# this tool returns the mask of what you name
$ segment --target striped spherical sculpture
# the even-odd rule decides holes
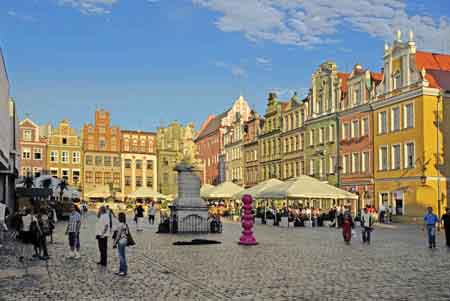
[[[240,238],[239,244],[244,245],[256,245],[257,243],[252,231],[253,223],[252,206],[253,200],[251,195],[244,195],[242,198],[244,213],[242,219],[242,225],[243,229],[242,234]]]

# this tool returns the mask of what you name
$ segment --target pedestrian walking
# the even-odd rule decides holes
[[[39,238],[39,244],[41,252],[40,257],[40,259],[44,260],[48,260],[49,258],[47,246],[47,236],[49,236],[51,232],[51,228],[49,218],[47,214],[47,212],[45,208],[41,208],[40,213],[37,217],[38,225],[41,231],[41,234]]]
[[[143,226],[144,210],[141,203],[136,208],[137,227],[137,231],[143,231],[142,224]]]
[[[439,221],[439,219],[436,214],[433,213],[433,211],[432,207],[428,207],[427,213],[425,214],[424,219],[424,228],[427,232],[429,248],[436,248],[436,225]]]
[[[380,223],[387,223],[388,218],[386,218],[386,207],[384,203],[382,203],[379,209],[379,217]]]
[[[365,207],[361,216],[362,236],[363,243],[371,244],[370,243],[371,237],[371,233],[373,229],[373,219],[374,221],[373,215],[369,212],[367,206],[366,209]]]
[[[104,206],[101,206],[98,213],[98,220],[96,226],[96,238],[98,242],[98,246],[100,254],[100,261],[96,263],[105,267],[107,266],[107,245],[109,230],[109,217]]]
[[[154,202],[152,202],[148,209],[148,212],[149,224],[153,225],[155,220],[156,210],[156,208]]]
[[[72,210],[67,227],[66,231],[66,235],[68,235],[70,251],[69,252],[68,258],[72,258],[79,259],[80,257],[79,251],[80,251],[79,235],[81,223],[81,216],[78,208],[74,205],[72,205]]]
[[[445,211],[445,212],[442,216],[442,221],[445,233],[447,247],[450,247],[450,208],[446,208]]]
[[[344,241],[348,244],[350,244],[351,239],[352,235],[352,229],[354,228],[354,224],[352,216],[349,209],[346,209],[343,214],[342,232],[343,234]]]
[[[84,225],[88,224],[87,223],[87,218],[88,208],[87,203],[83,200],[82,202],[81,200],[80,207],[82,220]]]
[[[113,211],[109,206],[110,205],[106,205],[106,212],[108,216],[109,220],[109,226],[110,232],[112,231],[113,227],[113,216],[115,219],[115,215]]]
[[[119,271],[115,275],[122,276],[126,276],[127,274],[126,248],[128,244],[129,230],[128,226],[126,222],[126,217],[125,213],[121,212],[118,215],[119,224],[116,230],[117,231],[114,243],[112,247],[117,248],[119,260]]]
[[[38,224],[37,226],[37,221],[36,217],[32,214],[32,210],[30,208],[26,208],[24,214],[21,218],[20,235],[21,241],[23,242],[21,255],[19,259],[20,261],[24,261],[32,251],[30,250],[34,245],[35,254],[33,257],[38,257],[38,247],[36,242],[36,238],[37,234],[36,235]]]

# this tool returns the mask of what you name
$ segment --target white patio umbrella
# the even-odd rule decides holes
[[[234,199],[234,195],[244,190],[244,188],[238,185],[231,182],[225,182],[221,184],[208,191],[204,197],[206,199]]]
[[[263,189],[256,194],[256,198],[281,199],[334,199],[357,200],[358,196],[356,195],[308,176],[303,175],[296,178],[291,179],[285,182],[269,187]]]
[[[202,198],[207,196],[210,191],[216,187],[214,186],[209,184],[205,184],[201,187],[200,191],[200,195]]]
[[[235,197],[233,198],[240,199],[246,194],[250,195],[254,198],[256,198],[257,193],[264,189],[266,189],[274,186],[280,184],[284,183],[283,182],[277,179],[271,179],[264,181],[254,186],[237,193],[233,196]]]
[[[128,195],[131,198],[141,198],[160,199],[167,199],[167,196],[164,195],[159,193],[148,187],[141,187],[132,193]]]

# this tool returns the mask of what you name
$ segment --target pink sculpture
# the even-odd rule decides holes
[[[253,200],[251,195],[244,195],[242,199],[243,204],[244,214],[242,218],[242,225],[243,229],[244,229],[240,238],[239,244],[244,245],[256,245],[257,243],[252,231],[253,223],[252,206],[252,202]]]

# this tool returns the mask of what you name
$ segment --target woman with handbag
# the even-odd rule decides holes
[[[118,216],[119,225],[118,226],[115,235],[115,239],[113,247],[118,249],[119,263],[119,272],[116,273],[116,275],[121,276],[126,276],[127,274],[126,250],[126,247],[130,245],[134,245],[134,242],[131,236],[130,231],[126,222],[126,217],[125,213],[121,212]]]

